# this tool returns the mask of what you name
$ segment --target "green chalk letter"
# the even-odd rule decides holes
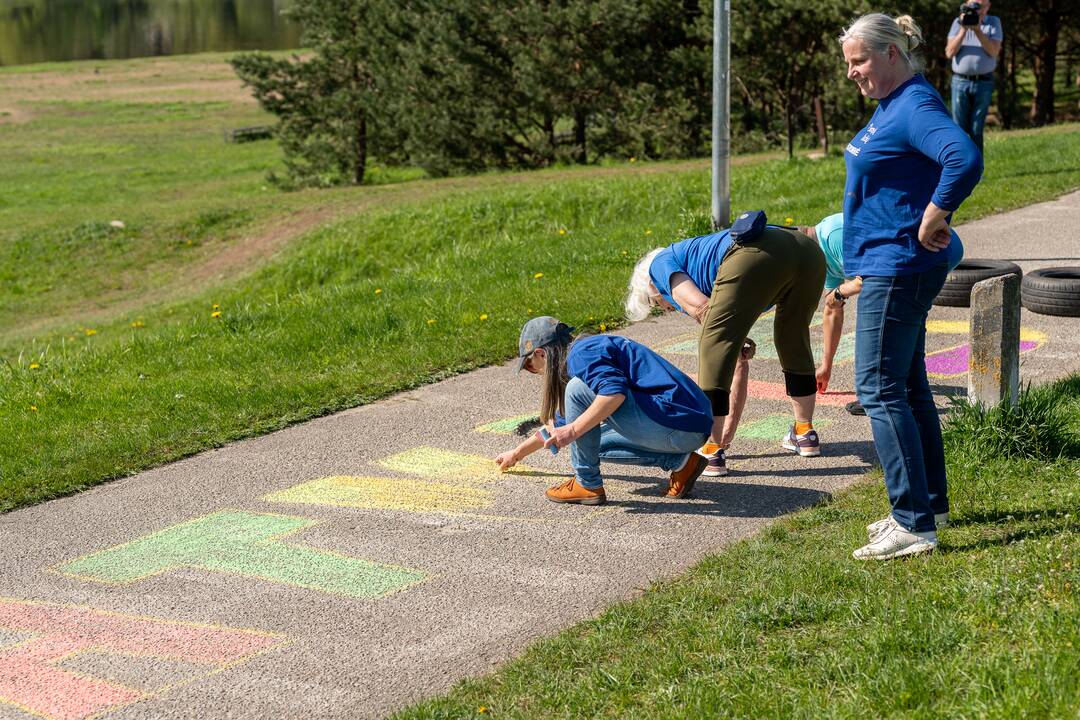
[[[179,567],[189,567],[244,576],[358,598],[374,598],[419,582],[426,575],[421,571],[382,564],[283,542],[282,538],[316,523],[303,518],[235,511],[226,511],[211,514],[75,560],[61,566],[60,571],[67,575],[105,582],[131,582]]]

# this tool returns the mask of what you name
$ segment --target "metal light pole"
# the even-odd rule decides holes
[[[722,229],[730,224],[731,210],[729,172],[730,160],[730,0],[714,0],[713,86],[712,193],[712,221],[715,229]]]

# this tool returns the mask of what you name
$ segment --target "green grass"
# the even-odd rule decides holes
[[[522,321],[535,314],[553,314],[583,328],[619,322],[623,289],[634,260],[646,250],[690,234],[708,203],[708,177],[705,171],[586,174],[545,172],[444,198],[370,212],[310,233],[251,276],[177,303],[138,308],[92,328],[77,322],[27,341],[0,343],[7,361],[0,369],[0,508],[7,509],[69,492],[234,440],[377,398],[510,356]],[[1077,185],[1080,143],[1064,129],[996,138],[990,147],[992,168],[964,217],[1059,194]],[[732,192],[738,208],[763,207],[774,217],[814,221],[837,208],[844,174],[841,159],[774,161],[735,167]],[[76,245],[93,247],[82,256],[89,266],[131,253],[126,230],[115,233],[98,224],[82,227]],[[224,209],[191,226],[191,236],[236,218]],[[36,259],[32,245],[20,251],[28,264],[49,262],[56,248],[44,248]],[[55,269],[67,285],[81,282],[78,263]]]
[[[865,524],[888,513],[880,477],[817,507],[775,523],[762,534],[706,559],[683,577],[651,587],[641,598],[619,605],[557,637],[535,644],[520,658],[490,676],[460,683],[451,693],[398,713],[398,719],[623,717],[628,718],[863,718],[868,717],[1075,718],[1080,704],[1080,480],[1080,376],[1023,396],[1018,410],[1010,414],[1010,428],[1037,440],[1038,455],[984,439],[1002,417],[964,406],[946,427],[953,524],[939,535],[939,550],[929,557],[867,565],[850,559],[850,551],[865,542]],[[1050,455],[1046,448],[1068,449],[1067,455]]]

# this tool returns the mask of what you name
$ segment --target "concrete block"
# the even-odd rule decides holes
[[[976,283],[971,290],[970,354],[968,396],[971,401],[989,408],[1005,402],[1012,406],[1017,403],[1019,388],[1020,310],[1020,278],[1012,274],[995,277]]]

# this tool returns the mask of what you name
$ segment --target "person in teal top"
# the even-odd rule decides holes
[[[821,362],[816,371],[818,393],[824,393],[827,389],[831,376],[833,360],[843,331],[844,315],[844,304],[840,297],[847,299],[861,291],[861,278],[846,279],[844,272],[844,213],[836,213],[823,219],[815,226],[800,227],[801,231],[818,241],[826,262],[826,275],[824,288],[826,293],[823,315],[823,328],[824,346]],[[953,271],[963,259],[964,247],[956,231],[950,228],[952,240],[944,251],[949,273]]]

